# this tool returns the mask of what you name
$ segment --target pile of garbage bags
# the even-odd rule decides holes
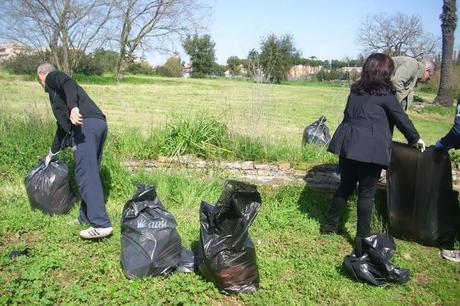
[[[387,205],[384,217],[390,234],[398,238],[411,240],[427,246],[448,246],[452,244],[455,238],[456,223],[459,219],[458,212],[458,194],[452,188],[451,161],[448,152],[436,150],[432,147],[428,148],[423,153],[405,144],[393,142],[391,159],[387,174]]]
[[[61,160],[52,161],[47,167],[43,161],[41,161],[34,167],[29,172],[25,178],[24,182],[27,194],[32,208],[36,208],[47,214],[63,214],[69,211],[72,207],[76,199],[70,188],[70,181],[68,175],[69,170],[65,162]]]
[[[259,285],[259,277],[255,249],[254,245],[248,235],[248,229],[256,216],[261,203],[261,197],[254,185],[236,181],[226,181],[221,195],[215,206],[202,202],[200,209],[200,235],[197,259],[192,252],[183,248],[181,243],[181,239],[176,229],[176,222],[174,216],[167,211],[157,196],[155,186],[137,184],[138,190],[125,205],[122,213],[121,224],[121,244],[122,248],[121,263],[123,271],[127,278],[140,278],[148,276],[165,275],[175,272],[194,272],[197,261],[200,272],[208,279],[215,283],[218,288],[231,293],[250,292],[255,291]]]
[[[362,239],[361,250],[355,250],[352,254],[345,256],[342,267],[344,271],[348,273],[354,280],[364,282],[376,286],[382,286],[390,282],[404,284],[409,280],[410,275],[408,270],[395,267],[390,261],[396,249],[396,245],[391,237],[385,234],[374,234]]]

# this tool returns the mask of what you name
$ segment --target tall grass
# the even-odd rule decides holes
[[[51,121],[33,114],[26,115],[20,117],[3,109],[0,115],[0,179],[8,179],[17,176],[18,172],[23,172],[33,166],[37,161],[37,157],[44,157],[48,152],[56,127]]]
[[[162,153],[168,155],[181,155],[187,153],[195,154],[200,157],[211,158],[226,156],[231,152],[228,148],[228,144],[230,140],[227,126],[214,117],[204,114],[200,114],[192,117],[181,115],[175,116],[167,125],[165,138],[161,150]]]
[[[293,145],[286,139],[253,138],[236,134],[232,134],[220,118],[204,114],[187,116],[173,116],[164,129],[152,129],[146,132],[136,129],[110,130],[104,153],[114,160],[135,159],[153,159],[160,155],[175,156],[185,154],[191,154],[200,158],[213,159],[248,160],[263,162],[285,162],[313,164],[336,161],[335,156],[326,152],[325,147],[320,147],[313,145],[301,146],[300,141],[298,145]],[[56,125],[50,118],[32,112],[25,115],[21,115],[5,109],[0,115],[0,160],[0,177],[4,178],[13,177],[19,172],[23,173],[35,164],[38,156],[46,156],[54,136]],[[64,150],[60,157],[71,161],[71,150]]]

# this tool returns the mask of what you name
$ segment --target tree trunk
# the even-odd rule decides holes
[[[69,50],[68,36],[66,31],[63,31],[62,46],[62,64],[63,72],[70,76],[74,75],[73,74],[70,61],[70,54],[71,50]]]
[[[440,17],[442,22],[441,26],[442,30],[442,52],[441,69],[439,89],[434,103],[444,106],[448,106],[452,105],[453,99],[453,95],[452,91],[453,85],[453,54],[454,32],[456,28],[457,15],[456,14],[456,0],[444,0],[443,11]]]
[[[124,71],[124,67],[127,53],[127,46],[131,29],[131,11],[136,1],[129,0],[127,4],[126,11],[122,14],[123,21],[122,30],[120,35],[119,46],[119,55],[115,71],[115,77],[118,81],[123,78]]]

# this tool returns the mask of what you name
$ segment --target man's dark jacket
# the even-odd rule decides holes
[[[72,128],[72,124],[70,120],[70,112],[73,107],[78,107],[83,118],[98,118],[106,121],[105,116],[90,97],[86,93],[74,80],[64,73],[60,72],[52,72],[47,75],[45,82],[45,90],[49,95],[50,100],[53,113],[57,121],[57,128],[54,140],[51,149],[52,153],[56,153],[61,149],[69,145],[70,137]]]
[[[328,151],[335,153],[342,157],[358,161],[378,164],[385,167],[389,165],[392,140],[392,135],[394,124],[399,129],[411,145],[416,143],[420,137],[414,126],[401,106],[395,95],[391,94],[378,96],[366,94],[359,95],[352,92],[349,96],[346,107],[344,111],[344,119],[335,132],[333,137],[328,147]]]
[[[440,140],[443,146],[447,149],[460,149],[460,97],[457,101],[457,107],[456,114],[453,127],[451,129],[444,137]]]

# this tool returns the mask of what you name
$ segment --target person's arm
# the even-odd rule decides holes
[[[386,100],[383,104],[383,106],[390,120],[395,124],[398,129],[404,136],[407,140],[409,145],[413,146],[417,144],[421,140],[420,136],[412,122],[402,108],[395,96],[391,95]]]
[[[61,150],[62,143],[67,134],[63,128],[58,124],[57,123],[57,127],[54,139],[51,147],[50,152],[55,155],[56,154]]]
[[[57,130],[56,128],[55,136],[50,149],[44,161],[46,166],[48,166],[50,162],[54,160],[61,149],[62,145],[62,143],[67,134],[63,128],[57,123]]]
[[[453,148],[454,149],[459,149],[460,147],[460,101],[459,99],[457,106],[457,112],[455,118],[453,127],[452,127],[448,133],[437,142],[436,147],[439,148],[448,150]]]

